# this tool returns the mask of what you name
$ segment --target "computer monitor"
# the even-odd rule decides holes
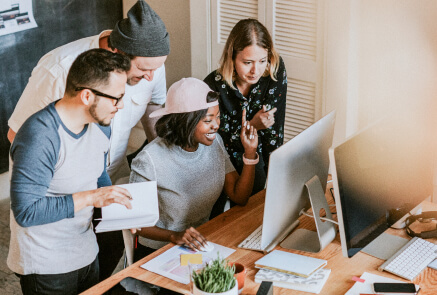
[[[335,112],[331,112],[276,150],[270,155],[264,212],[262,229],[261,248],[268,252],[271,248],[275,246],[289,234],[298,224],[298,219],[303,209],[305,211],[311,207],[311,202],[305,184],[316,175],[320,183],[314,182],[316,190],[326,203],[325,191],[329,167],[328,151],[332,144],[335,120]],[[307,235],[299,235],[288,239],[294,241],[302,241],[303,246],[311,244]],[[318,252],[321,248],[318,240],[317,233],[312,232],[317,240],[314,252]],[[329,230],[329,234],[332,238],[328,243],[335,237],[335,231]],[[313,200],[318,198],[313,196]],[[321,232],[325,231],[322,227]]]
[[[392,115],[380,120],[371,126],[349,138],[345,142],[329,150],[330,158],[342,250],[344,257],[351,257],[379,236],[387,229],[412,210],[418,206],[421,202],[432,194],[433,183],[435,140],[436,134],[433,130],[434,126],[426,115],[407,111],[408,115]],[[391,247],[389,242],[383,247]]]

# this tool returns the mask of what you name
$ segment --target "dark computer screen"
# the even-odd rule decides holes
[[[340,203],[336,210],[341,211],[339,216],[342,247],[347,249],[347,256],[352,256],[372,241],[403,216],[432,194],[433,184],[435,139],[435,132],[430,119],[425,116],[415,116],[408,118],[399,115],[388,117],[377,122],[330,151],[332,165],[336,171],[334,181],[338,184],[336,192]]]

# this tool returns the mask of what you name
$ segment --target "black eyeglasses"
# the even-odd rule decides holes
[[[118,97],[118,98],[101,92],[91,88],[87,87],[77,87],[76,86],[75,91],[80,91],[86,89],[90,90],[90,91],[96,95],[112,99],[116,101],[115,106],[117,106],[119,102],[123,97],[124,96]]]

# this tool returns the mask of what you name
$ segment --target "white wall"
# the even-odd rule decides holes
[[[330,107],[340,109],[340,127],[337,142],[373,121],[399,105],[417,102],[427,105],[432,103],[437,92],[437,35],[437,1],[431,0],[416,1],[410,0],[329,0],[327,13],[326,64],[326,99]]]
[[[343,142],[344,138],[365,127],[390,111],[397,110],[401,106],[409,106],[417,104],[426,109],[422,114],[433,116],[437,110],[437,33],[437,0],[330,0],[327,5],[326,38],[326,61],[325,94],[327,109],[338,109],[336,136],[333,145]],[[434,195],[434,201],[437,201],[437,174],[436,172]]]

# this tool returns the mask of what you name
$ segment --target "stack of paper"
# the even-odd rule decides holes
[[[312,274],[319,269],[324,267],[327,263],[326,260],[319,259],[302,255],[296,254],[291,253],[278,250],[275,250],[270,253],[266,255],[262,258],[255,262],[255,267],[260,268],[272,270],[286,273],[298,276],[307,278]]]
[[[327,280],[331,271],[332,270],[321,268],[309,277],[307,278],[297,276],[285,273],[272,271],[265,269],[260,269],[255,276],[255,282],[260,283],[263,281],[269,281],[273,282],[273,285],[279,287],[292,289],[300,291],[309,292],[319,294]]]
[[[114,203],[108,206],[102,208],[102,218],[100,222],[96,227],[96,233],[120,230],[154,226],[159,218],[159,212],[157,194],[157,185],[156,181],[151,181],[147,182],[133,183],[118,186],[128,189],[133,199],[131,201],[132,209],[128,209],[123,205]]]
[[[331,271],[323,268],[328,262],[325,260],[319,259],[302,255],[287,252],[278,250],[275,250],[255,262],[255,267],[260,268],[260,270],[255,277],[255,281],[260,283],[263,281],[271,281],[275,286],[308,292],[319,293],[327,280]]]

